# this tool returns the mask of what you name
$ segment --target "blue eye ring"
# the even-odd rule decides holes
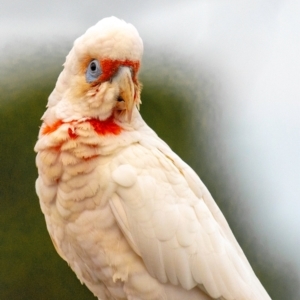
[[[98,79],[98,77],[102,74],[102,70],[99,61],[95,59],[93,59],[89,64],[86,71],[86,81],[89,83],[91,83]]]

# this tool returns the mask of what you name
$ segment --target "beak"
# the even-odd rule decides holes
[[[129,122],[131,121],[132,113],[135,103],[135,87],[132,78],[131,70],[127,67],[120,67],[120,68],[116,77],[116,80],[119,86],[119,101],[124,101],[127,121]]]

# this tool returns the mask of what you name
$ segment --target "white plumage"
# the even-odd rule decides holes
[[[136,107],[140,104],[140,86],[137,75],[144,46],[135,28],[112,16],[102,20],[75,41],[74,46],[67,58],[54,90],[50,96],[35,150],[38,154],[36,161],[39,173],[36,188],[49,233],[57,251],[69,264],[80,280],[100,299],[115,299],[172,300],[191,299],[262,300],[271,299],[258,280],[232,233],[224,217],[206,188],[191,168],[187,165],[145,124]]]

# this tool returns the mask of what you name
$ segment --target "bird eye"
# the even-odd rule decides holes
[[[93,59],[89,64],[86,71],[86,80],[88,83],[92,83],[93,82],[102,74],[102,70],[98,61],[99,60]]]

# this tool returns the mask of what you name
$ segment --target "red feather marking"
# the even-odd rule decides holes
[[[110,134],[117,135],[121,133],[122,128],[113,121],[113,117],[111,117],[103,121],[101,121],[97,119],[90,119],[85,122],[89,122],[93,127],[96,132],[100,135],[105,135]]]
[[[99,63],[101,63],[101,67],[103,72],[99,79],[102,82],[110,80],[115,74],[118,70],[120,66],[124,66],[131,67],[133,72],[133,80],[136,84],[137,80],[137,74],[140,66],[140,62],[138,61],[124,60],[118,60],[104,59]]]
[[[49,134],[56,131],[61,125],[65,124],[69,124],[75,126],[74,130],[73,128],[68,128],[68,134],[71,139],[76,139],[78,136],[75,131],[76,129],[76,124],[84,123],[87,122],[91,124],[93,128],[97,133],[99,135],[109,135],[107,134],[117,135],[121,133],[122,129],[120,126],[115,123],[113,117],[113,116],[103,121],[96,119],[90,119],[83,121],[75,122],[77,121],[64,122],[60,120],[51,125],[45,125],[43,129],[42,130],[42,135]]]
[[[94,156],[84,157],[82,158],[86,161],[88,161],[94,159],[100,156],[101,155],[92,155]]]
[[[75,133],[75,129],[74,131],[70,128],[68,128],[68,133],[70,138],[73,139],[75,139],[79,136]]]
[[[60,120],[56,121],[54,124],[50,125],[46,125],[46,123],[43,129],[42,132],[43,135],[52,133],[53,132],[57,130],[63,123],[63,121]]]
[[[54,150],[52,151],[60,152],[61,150],[61,146],[63,145],[59,145],[57,146],[51,147],[50,149]]]

